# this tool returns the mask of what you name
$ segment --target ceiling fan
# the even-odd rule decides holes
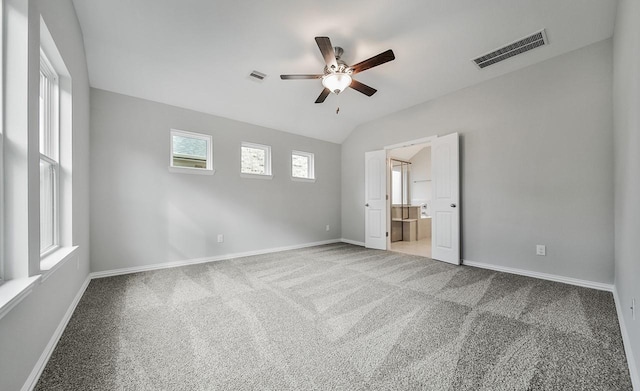
[[[328,37],[315,37],[315,40],[324,58],[326,64],[323,74],[310,74],[280,75],[281,80],[321,79],[324,88],[314,103],[322,103],[330,93],[338,94],[348,87],[352,88],[368,96],[375,94],[378,90],[357,81],[351,77],[358,73],[396,59],[392,50],[388,50],[354,65],[350,66],[340,59],[344,50],[339,47],[333,47]]]

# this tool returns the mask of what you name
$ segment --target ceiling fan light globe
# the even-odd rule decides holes
[[[324,76],[322,80],[323,86],[332,92],[338,94],[348,87],[349,87],[352,81],[351,76],[345,73],[331,73]]]

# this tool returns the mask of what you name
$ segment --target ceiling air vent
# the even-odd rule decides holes
[[[476,65],[481,69],[520,54],[541,46],[548,44],[546,34],[544,29],[542,30],[503,47],[481,56],[473,60]]]
[[[254,70],[250,73],[249,77],[253,80],[259,81],[263,81],[266,77],[267,75],[265,74]]]

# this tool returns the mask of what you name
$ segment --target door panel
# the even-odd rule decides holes
[[[382,220],[381,214],[379,210],[374,210],[370,208],[367,208],[367,212],[369,233],[372,238],[380,238],[383,236],[381,228],[381,224]]]
[[[434,217],[432,221],[432,258],[455,264],[460,264],[460,216],[459,193],[459,141],[457,132],[435,139],[432,143],[432,213]]]
[[[448,212],[436,212],[436,225],[439,229],[442,234],[436,236],[435,245],[440,248],[451,249],[452,245],[452,237],[451,233],[452,219],[453,218],[452,213]]]
[[[434,170],[436,181],[438,185],[436,189],[437,190],[436,199],[447,199],[452,197],[452,187],[451,168],[449,163],[451,160],[451,146],[446,144],[435,147],[435,159],[442,163]]]
[[[369,200],[381,200],[381,179],[380,175],[384,173],[383,169],[384,165],[384,162],[381,162],[375,157],[368,159],[369,169],[369,173],[368,177],[369,181],[368,188],[368,196]]]
[[[376,249],[386,250],[386,169],[386,150],[365,152],[365,247]]]

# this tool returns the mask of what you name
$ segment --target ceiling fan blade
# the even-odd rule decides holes
[[[377,92],[377,90],[354,79],[353,79],[349,87],[358,91],[368,96],[371,96]]]
[[[334,49],[329,38],[327,37],[315,37],[315,40],[322,54],[326,64],[328,68],[333,70],[337,69],[337,63],[335,55]]]
[[[294,75],[280,75],[281,80],[294,80],[313,79],[318,79],[322,77],[324,75],[320,74],[298,74]]]
[[[395,55],[391,49],[386,51],[350,67],[353,69],[353,74],[355,74],[374,67],[385,63],[391,61],[395,59]]]
[[[323,89],[323,90],[316,100],[315,103],[323,103],[328,95],[330,94],[330,90],[326,88]]]

